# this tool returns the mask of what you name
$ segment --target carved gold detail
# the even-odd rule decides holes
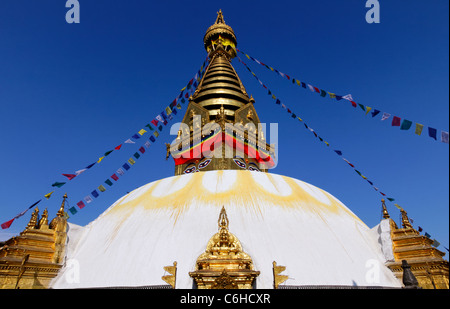
[[[255,279],[261,272],[253,270],[253,262],[251,258],[247,253],[243,252],[241,244],[237,237],[228,231],[229,222],[224,206],[220,213],[218,222],[219,232],[213,235],[209,241],[205,252],[199,256],[196,262],[196,271],[188,273],[194,280],[199,289],[210,289],[227,288],[248,289],[252,288]]]

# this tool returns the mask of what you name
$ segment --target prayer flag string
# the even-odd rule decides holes
[[[318,94],[322,97],[328,97],[339,101],[343,99],[349,101],[354,108],[359,107],[367,116],[370,112],[372,118],[375,118],[378,114],[382,114],[381,121],[391,122],[391,127],[398,127],[402,130],[406,131],[414,127],[414,134],[418,135],[422,135],[424,125],[419,123],[414,123],[407,119],[396,116],[392,116],[392,121],[387,121],[391,116],[391,114],[386,112],[382,112],[378,109],[355,102],[351,94],[344,95],[344,96],[334,93],[326,91],[320,88],[301,81],[270,66],[247,54],[237,48],[237,51],[244,55],[249,59],[270,70],[271,71],[276,73],[280,76],[305,89],[309,89],[310,91]],[[440,135],[438,136],[438,130],[432,127],[427,127],[426,131],[429,137],[437,141],[439,138],[442,143],[449,144],[449,132],[447,131],[440,130]]]
[[[176,111],[182,108],[179,102],[184,103],[186,102],[185,98],[189,98],[189,95],[193,93],[201,78],[207,65],[208,57],[203,63],[201,67],[192,79],[188,83],[185,87],[180,90],[180,94],[160,113],[156,117],[128,139],[112,149],[106,152],[94,162],[84,168],[69,174],[69,173],[61,174],[68,179],[64,182],[55,181],[51,186],[57,190],[73,179],[91,168],[96,164],[100,163],[106,157],[116,150],[120,150],[124,144],[135,144],[140,139],[149,131],[153,132],[147,141],[139,148],[139,152],[135,152],[132,157],[109,177],[115,181],[119,179],[118,175],[122,176],[134,164],[141,154],[145,153],[145,149],[150,147],[150,142],[155,142],[163,128],[178,112]],[[80,210],[87,204],[93,201],[91,195],[95,198],[99,197],[99,192],[106,192],[106,187],[102,184],[94,190],[82,200],[76,203]],[[1,229],[8,229],[14,221],[24,215],[30,209],[40,203],[43,199],[39,199],[38,201],[29,206],[23,211],[11,219],[1,224],[0,225]],[[49,200],[55,191],[55,190],[42,196]],[[112,186],[113,182],[109,178],[105,181],[105,185]],[[71,214],[74,214],[74,207],[70,207]],[[150,123],[155,127],[153,128]]]

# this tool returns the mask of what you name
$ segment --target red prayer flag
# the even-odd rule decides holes
[[[77,206],[81,209],[85,207],[85,204],[81,201],[80,200],[77,204]]]
[[[116,145],[115,150],[119,150],[122,146],[122,144],[121,144],[117,146]]]
[[[144,147],[140,147],[139,150],[142,154],[146,152],[145,151]]]
[[[402,119],[396,116],[394,116],[392,122],[392,126],[400,126],[401,120]]]
[[[77,176],[74,174],[61,174],[64,176],[68,178],[68,180],[71,180]]]
[[[316,92],[319,93],[321,92],[317,87],[313,87]]]
[[[114,174],[110,177],[116,181],[119,179],[117,175],[115,174]]]
[[[350,101],[353,107],[357,107],[357,103],[353,101]]]
[[[14,218],[10,220],[2,224],[1,223],[1,228],[4,229],[5,229],[9,228],[15,219],[16,218]]]
[[[154,119],[150,122],[156,127],[158,126],[158,121]]]

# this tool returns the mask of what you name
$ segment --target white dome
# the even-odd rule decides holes
[[[66,265],[52,283],[52,288],[65,288],[166,285],[161,277],[166,274],[163,268],[177,262],[176,288],[193,288],[193,280],[188,274],[195,269],[196,259],[205,251],[208,240],[218,231],[217,221],[222,205],[226,210],[229,221],[229,229],[240,241],[245,252],[252,258],[255,270],[260,271],[255,288],[273,288],[273,260],[287,269],[282,273],[290,278],[282,284],[294,286],[311,285],[381,286],[398,287],[402,285],[384,264],[385,260],[377,240],[368,227],[342,203],[330,194],[316,187],[295,179],[279,175],[246,171],[226,170],[203,172],[166,178],[144,185],[120,199],[94,221],[83,228],[69,224]],[[80,272],[74,276],[73,269]]]

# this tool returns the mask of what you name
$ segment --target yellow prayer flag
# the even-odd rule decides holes
[[[366,106],[366,115],[369,113],[372,108],[368,106]]]
[[[171,106],[167,106],[165,110],[167,115],[170,115],[172,112],[171,108],[169,107]]]
[[[135,161],[131,158],[129,158],[128,161],[131,165],[134,165],[135,163]]]
[[[249,55],[245,54],[248,59],[251,59]]]
[[[328,92],[328,93],[331,99],[332,98],[336,98],[336,94],[334,93],[332,93]]]
[[[54,191],[51,192],[43,196],[47,199],[49,199],[54,192]]]
[[[180,90],[180,91],[184,91],[186,89],[186,85],[185,87]]]
[[[274,96],[273,94],[272,97],[275,101],[276,97],[275,94]]]
[[[275,70],[271,67],[269,68],[273,71]]]
[[[159,134],[156,130],[154,133],[155,138],[156,137],[160,136],[159,135]]]
[[[421,135],[422,131],[424,126],[422,124],[416,123],[415,134],[420,135]]]
[[[396,204],[393,205],[400,210],[402,210],[402,207],[400,205]]]
[[[296,118],[303,122],[303,120],[299,117]]]
[[[141,136],[148,131],[145,131],[147,130],[142,129],[138,132]]]
[[[98,163],[99,163],[106,157],[102,156],[104,157],[100,157],[97,162]]]

